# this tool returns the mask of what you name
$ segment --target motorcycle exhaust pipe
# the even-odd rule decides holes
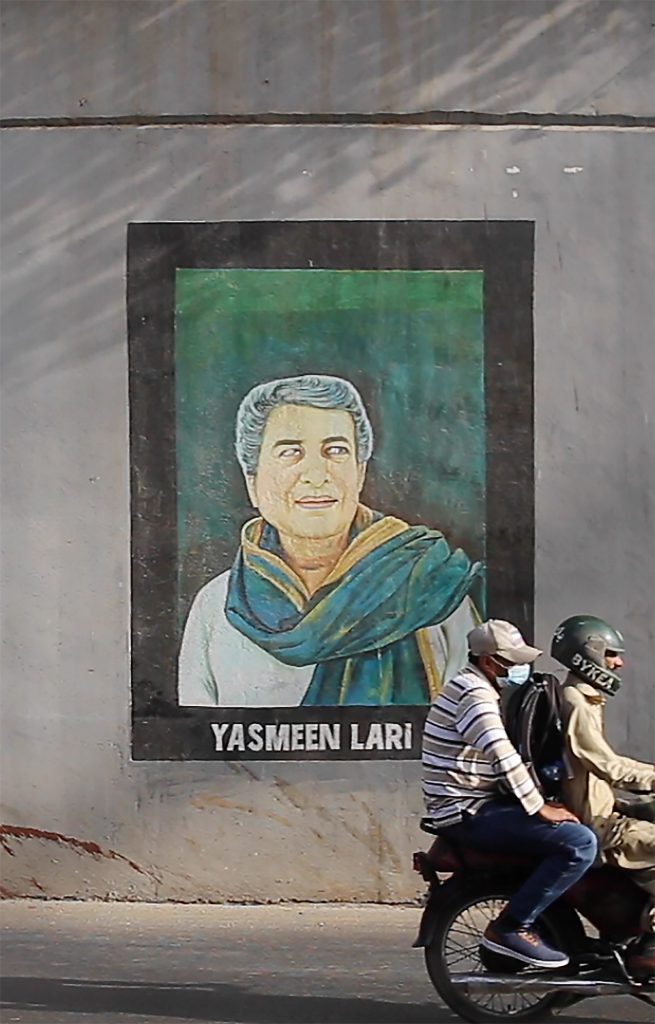
[[[547,976],[503,975],[458,973],[451,975],[450,981],[454,986],[466,988],[470,994],[527,992],[540,995],[557,992],[585,996],[630,994],[634,989],[627,983],[622,982]]]

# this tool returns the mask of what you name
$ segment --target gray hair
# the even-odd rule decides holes
[[[369,461],[373,448],[373,431],[360,395],[352,383],[342,378],[324,375],[304,375],[295,377],[277,379],[257,385],[250,390],[239,406],[236,422],[236,454],[244,475],[252,477],[256,474],[264,431],[269,414],[275,408],[282,405],[302,405],[325,409],[337,409],[347,411],[352,417],[354,422],[357,462],[361,464]]]

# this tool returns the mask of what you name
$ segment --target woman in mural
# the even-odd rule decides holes
[[[460,548],[452,551],[441,533],[367,508],[359,501],[374,443],[372,429],[360,395],[349,381],[336,377],[311,375],[270,381],[254,387],[239,405],[236,429],[236,451],[251,502],[261,515],[243,526],[241,544],[232,569],[211,580],[196,594],[185,626],[179,661],[179,703],[186,706],[427,705],[436,694],[442,677],[454,674],[466,660],[466,636],[477,618],[468,594],[481,569]]]

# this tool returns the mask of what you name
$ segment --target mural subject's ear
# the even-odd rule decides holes
[[[358,485],[360,494],[364,484],[367,468],[368,463],[358,463]]]
[[[254,508],[258,508],[258,503],[256,491],[256,477],[247,475],[245,479],[246,486],[250,502]]]

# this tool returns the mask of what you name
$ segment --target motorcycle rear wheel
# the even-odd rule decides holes
[[[564,997],[557,993],[542,995],[531,993],[491,993],[469,994],[465,988],[454,984],[452,974],[460,973],[488,974],[480,958],[479,943],[487,924],[499,914],[513,892],[512,883],[489,879],[463,889],[456,887],[449,894],[447,882],[440,892],[444,898],[438,905],[432,942],[425,949],[426,967],[431,980],[440,997],[455,1013],[474,1024],[497,1024],[501,1022],[547,1021],[552,1010],[563,1003]],[[568,951],[579,945],[584,936],[584,930],[578,916],[571,909],[552,906],[536,922],[540,934],[557,948]]]

